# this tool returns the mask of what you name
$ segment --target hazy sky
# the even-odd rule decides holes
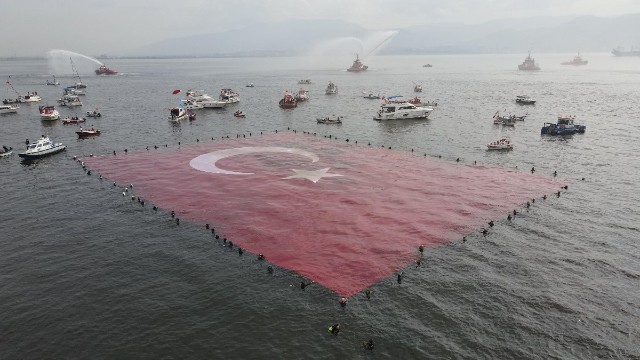
[[[0,7],[2,18],[0,22],[0,32],[3,36],[3,45],[0,49],[0,56],[44,56],[49,49],[63,49],[91,55],[114,54],[161,40],[197,34],[215,33],[234,29],[258,22],[277,22],[289,19],[338,19],[353,22],[371,30],[395,29],[413,25],[443,22],[478,23],[496,19],[538,16],[592,15],[609,16],[640,12],[640,0],[380,0],[143,0],[36,0],[22,1],[2,0]]]

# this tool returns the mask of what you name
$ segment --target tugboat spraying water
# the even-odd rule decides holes
[[[118,71],[106,67],[106,65],[102,64],[99,68],[95,70],[96,75],[114,75],[118,74]]]

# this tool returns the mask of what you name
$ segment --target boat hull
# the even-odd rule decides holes
[[[0,158],[8,156],[12,154],[13,153],[13,149],[11,148],[10,147],[9,151],[0,153]]]
[[[76,134],[77,134],[79,138],[85,138],[97,136],[100,136],[101,132],[100,130],[95,130],[97,131],[77,131]]]
[[[40,158],[55,154],[65,150],[67,146],[63,145],[58,145],[44,151],[29,153],[22,153],[18,154],[20,158],[29,159],[33,159]]]
[[[411,112],[412,113],[387,113],[379,114],[373,117],[374,120],[412,120],[427,119],[430,114],[432,110],[428,108],[424,110]]]

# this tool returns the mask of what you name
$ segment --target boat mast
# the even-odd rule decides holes
[[[79,74],[71,57],[70,56],[70,60],[72,67],[72,69],[77,78],[78,78],[80,84],[82,81]]]
[[[9,80],[10,79],[10,75],[9,75],[7,80],[6,82],[9,86],[19,97],[21,96],[20,93],[16,90],[15,89],[12,85]],[[7,88],[7,92],[8,94],[8,90]]]

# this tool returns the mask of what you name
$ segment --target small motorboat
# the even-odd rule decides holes
[[[188,118],[187,113],[185,109],[180,107],[170,108],[170,114],[168,118],[169,121],[174,122],[178,122],[182,120],[184,120]]]
[[[334,115],[330,116],[321,118],[317,118],[317,123],[326,124],[341,124],[342,122],[343,116],[339,116]]]
[[[301,102],[306,101],[310,99],[309,93],[310,92],[306,90],[301,88],[296,95],[296,97],[295,97],[298,102]]]
[[[236,103],[240,101],[240,94],[235,91],[229,88],[225,88],[223,89],[222,89],[219,95],[219,101],[224,103],[231,104]]]
[[[311,84],[311,80],[309,79],[302,79],[304,80],[300,80],[299,79],[298,84]]]
[[[55,74],[52,81],[47,80],[46,83],[48,85],[53,85],[55,86],[60,85],[59,81],[55,78]]]
[[[3,157],[5,157],[11,155],[13,152],[13,148],[11,147],[7,148],[6,146],[3,146],[1,150],[0,148],[0,158]]]
[[[27,159],[31,159],[44,157],[50,155],[60,152],[66,149],[66,146],[61,143],[54,143],[47,137],[43,136],[35,143],[31,144],[27,144],[27,148],[25,152],[19,154],[19,157]]]
[[[58,99],[58,103],[62,106],[72,107],[77,106],[82,106],[82,103],[77,95],[66,94],[60,99]]]
[[[77,116],[73,116],[75,117],[71,117],[63,119],[62,123],[66,125],[71,124],[77,124],[86,122],[86,118],[80,118]]]
[[[511,150],[513,149],[513,145],[509,138],[507,137],[503,137],[503,138],[487,144],[487,149],[490,150]]]
[[[284,109],[292,109],[297,107],[297,101],[296,99],[291,92],[287,91],[286,91],[284,96],[279,102],[279,106]]]
[[[381,95],[379,94],[375,94],[372,92],[364,92],[363,90],[363,94],[365,99],[380,99],[381,97]]]
[[[518,95],[516,98],[515,102],[521,105],[535,105],[536,101],[526,95]]]
[[[254,86],[254,84],[253,83],[249,83],[245,86],[248,87],[253,88]]]
[[[96,75],[114,75],[118,74],[118,71],[111,69],[102,64],[99,68],[95,70]]]
[[[65,95],[69,95],[82,96],[86,95],[85,91],[80,89],[76,89],[76,87],[74,86],[68,86],[63,89]]]
[[[24,103],[37,102],[41,101],[42,100],[40,96],[36,94],[38,93],[37,92],[33,92],[31,93],[27,93],[27,95],[22,96],[20,100],[20,102]]]
[[[235,112],[234,113],[234,117],[243,118],[247,117],[246,116],[246,114],[245,114],[241,111],[237,111]]]
[[[87,117],[92,117],[97,118],[101,117],[101,113],[97,111],[97,109],[93,111],[87,111],[86,114]]]
[[[434,67],[430,64],[427,64],[423,65],[423,67],[427,68]]]
[[[421,92],[423,91],[422,84],[416,83],[414,85],[414,92]]]
[[[101,132],[102,131],[93,128],[89,129],[84,129],[80,128],[80,130],[75,132],[79,138],[85,138],[95,136],[100,136]]]
[[[338,87],[333,82],[329,82],[325,91],[326,94],[328,95],[337,94],[338,90]]]
[[[39,109],[41,120],[48,121],[53,121],[58,120],[60,119],[60,115],[58,111],[56,110],[54,106],[40,106]]]
[[[20,107],[13,105],[9,104],[7,105],[0,105],[0,114],[16,113],[19,108]]]

